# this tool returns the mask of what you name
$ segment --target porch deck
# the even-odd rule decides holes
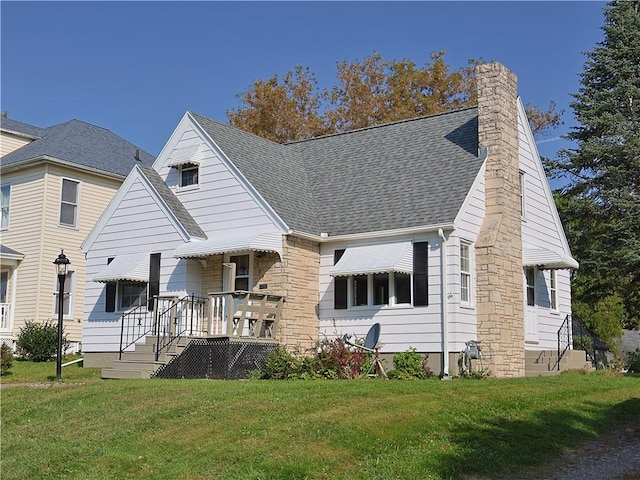
[[[114,361],[112,368],[103,370],[102,378],[148,378],[152,376],[163,378],[230,378],[241,378],[249,367],[258,368],[270,350],[278,345],[275,336],[284,301],[282,296],[243,291],[211,293],[207,298],[191,296],[180,298],[163,295],[157,296],[148,304],[122,315],[120,351],[118,360]]]

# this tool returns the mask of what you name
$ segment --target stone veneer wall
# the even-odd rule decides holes
[[[479,146],[488,148],[485,178],[485,217],[476,243],[477,303],[478,338],[483,344],[483,363],[498,377],[519,377],[525,374],[523,276],[520,200],[517,113],[517,80],[514,74],[498,63],[479,65],[477,71],[479,128]]]
[[[279,330],[278,339],[286,345],[292,351],[304,354],[314,347],[319,335],[319,322],[318,311],[320,250],[319,243],[297,237],[287,236],[284,244],[283,273],[284,278],[283,289],[285,300],[281,324]]]

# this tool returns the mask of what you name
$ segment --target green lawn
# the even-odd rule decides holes
[[[397,381],[370,380],[352,381],[232,381],[174,380],[100,381],[95,374],[74,376],[68,369],[63,370],[66,388],[13,387],[1,390],[2,423],[1,472],[2,479],[123,479],[127,478],[178,479],[447,479],[470,475],[502,475],[558,457],[563,448],[578,444],[620,424],[640,418],[640,378],[597,375],[564,375],[556,377],[509,380]]]

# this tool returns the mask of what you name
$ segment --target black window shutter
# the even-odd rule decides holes
[[[334,309],[347,309],[347,288],[348,277],[334,277]],[[334,266],[340,260],[345,251],[344,249],[339,249],[334,251]]]
[[[114,312],[116,308],[116,297],[117,283],[113,282],[106,283],[106,289],[105,312]],[[112,257],[107,259],[107,265],[111,263],[114,258]]]
[[[428,242],[415,242],[413,246],[413,280],[414,302],[414,306],[428,306]]]
[[[154,297],[159,294],[160,274],[160,267],[161,253],[155,253],[150,255],[150,268],[149,273],[148,296],[148,303],[147,307],[149,311],[153,311],[154,307]]]

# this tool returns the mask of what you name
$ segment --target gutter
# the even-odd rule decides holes
[[[447,241],[442,229],[440,227],[438,234],[442,240],[441,253],[441,278],[442,300],[442,332],[443,356],[442,379],[444,380],[449,379],[449,356],[448,333],[448,300],[447,277],[447,269],[446,260],[447,256],[446,252],[447,246]]]
[[[288,234],[321,243],[340,241],[364,240],[405,235],[438,232],[445,230],[450,231],[454,230],[454,223],[444,223],[427,226],[411,227],[389,230],[350,234],[330,236],[328,233],[321,233],[320,235],[312,234],[296,230],[289,230]]]

